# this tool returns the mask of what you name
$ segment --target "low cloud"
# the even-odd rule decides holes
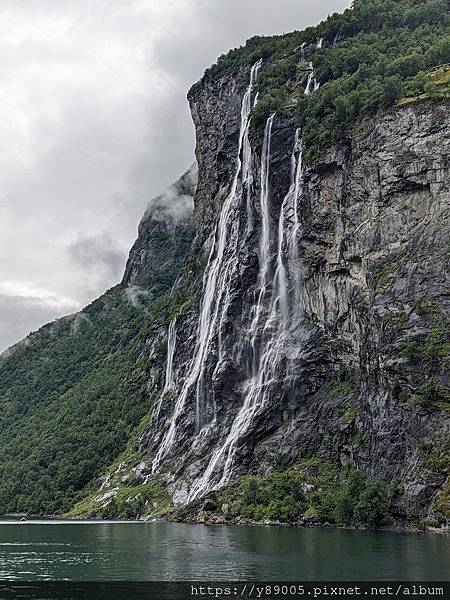
[[[126,258],[126,254],[122,249],[117,241],[107,231],[97,235],[85,235],[79,234],[78,238],[74,242],[70,244],[67,250],[72,261],[85,268],[98,271],[111,279],[119,278],[123,269]]]
[[[142,300],[150,297],[151,295],[149,291],[143,289],[138,286],[128,286],[124,291],[124,295],[127,300],[134,308],[139,309],[143,308]]]
[[[147,208],[143,219],[150,216],[154,219],[160,215],[162,219],[169,217],[176,220],[182,219],[193,214],[194,204],[194,196],[198,180],[198,168],[197,163],[193,163],[186,173],[175,183],[171,185],[160,195],[152,199]]]
[[[104,232],[97,234],[85,235],[79,234],[73,242],[69,244],[66,250],[69,260],[77,269],[78,296],[81,297],[83,303],[87,303],[113,285],[120,281],[126,263],[127,253],[116,239],[108,232]]]
[[[135,238],[137,226],[149,202],[179,177],[193,161],[195,138],[185,93],[219,55],[254,35],[282,33],[317,23],[331,12],[343,10],[351,0],[280,0],[277,4],[270,0],[126,0],[1,0],[0,5],[0,237],[0,281],[17,281],[40,290],[52,290],[56,298],[69,297],[84,305],[119,280],[126,253]],[[61,314],[59,304],[19,294],[15,302],[7,295],[0,304],[3,345]]]

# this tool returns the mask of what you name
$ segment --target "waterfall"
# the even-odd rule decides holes
[[[307,84],[305,90],[305,95],[309,96],[318,90],[320,86],[316,79],[315,70],[313,66],[312,62],[309,63],[310,72],[308,76]]]
[[[305,58],[305,49],[307,45],[307,43],[306,42],[302,42],[300,46],[300,56],[303,61]]]
[[[311,95],[319,89],[320,85],[316,78],[316,73],[314,68],[312,62],[309,62],[310,73],[308,77],[307,84],[305,90],[305,95]],[[317,40],[316,45],[317,48],[320,49],[323,47],[323,37]]]
[[[153,418],[154,423],[158,426],[162,405],[166,392],[170,391],[174,385],[173,361],[176,347],[176,318],[169,324],[167,344],[167,355],[165,379],[165,384],[157,405]]]
[[[265,126],[261,162],[260,199],[262,229],[259,252],[259,262],[260,268],[258,278],[258,285],[259,291],[258,298],[254,312],[254,316],[250,328],[250,334],[253,369],[254,371],[258,358],[257,338],[258,330],[258,326],[264,302],[268,280],[270,266],[269,262],[270,256],[270,224],[269,201],[269,174],[271,142],[271,133],[275,114],[272,114],[268,119]]]
[[[296,311],[295,300],[291,300],[292,308],[289,307],[291,291],[297,296],[296,284],[298,268],[298,262],[297,235],[299,229],[298,206],[302,188],[302,160],[300,130],[296,130],[291,158],[291,180],[289,189],[282,203],[278,224],[278,240],[275,272],[270,280],[270,251],[268,242],[270,237],[269,194],[269,174],[271,133],[274,115],[266,123],[261,162],[261,229],[259,291],[257,307],[251,326],[252,335],[255,339],[259,323],[262,327],[261,348],[254,365],[252,376],[247,383],[243,405],[234,420],[230,431],[222,446],[214,451],[213,455],[204,473],[191,488],[188,501],[191,501],[227,484],[231,477],[238,443],[249,429],[258,413],[263,409],[269,398],[272,383],[276,378],[276,373],[280,366],[283,348],[288,332],[290,313]],[[264,300],[264,290],[272,283],[272,292],[268,309],[264,322],[261,308]],[[284,255],[288,257],[288,269],[284,263]]]
[[[299,242],[298,238],[300,229],[299,210],[299,200],[302,194],[303,188],[303,162],[302,158],[303,152],[302,142],[299,129],[297,129],[294,142],[293,159],[294,163],[293,178],[293,192],[292,196],[293,224],[290,241],[289,254],[289,266],[291,275],[293,295],[293,305],[292,318],[298,314],[299,302],[300,285],[298,265],[299,263]]]
[[[288,325],[289,311],[289,306],[287,272],[283,260],[284,250],[286,235],[285,235],[288,225],[289,213],[288,215],[289,208],[286,195],[281,207],[278,228],[278,242],[276,268],[274,281],[273,294],[277,294],[275,300],[279,307],[280,317],[283,333]]]
[[[204,473],[195,483],[192,487],[189,496],[189,502],[203,495],[215,487],[220,487],[225,484],[228,479],[234,457],[236,444],[242,434],[251,423],[255,414],[259,407],[257,389],[262,387],[262,378],[266,369],[262,368],[260,362],[265,362],[266,356],[259,357],[257,337],[259,324],[269,275],[270,247],[269,181],[270,165],[271,134],[274,117],[273,113],[268,119],[265,127],[261,161],[260,203],[261,207],[261,236],[259,252],[258,298],[250,329],[251,346],[253,357],[253,368],[254,374],[249,383],[247,392],[242,406],[233,422],[231,429],[223,445],[216,449]],[[217,467],[222,467],[222,474],[219,483],[215,484],[213,480]]]
[[[259,60],[251,69],[250,80],[241,105],[241,119],[235,172],[230,192],[224,202],[216,225],[202,288],[202,300],[194,354],[189,367],[188,375],[177,399],[167,432],[155,455],[152,465],[152,472],[157,471],[162,460],[172,447],[176,438],[177,424],[191,391],[195,385],[196,403],[196,421],[197,429],[201,428],[205,389],[206,362],[208,357],[218,321],[228,308],[229,298],[227,294],[231,276],[237,264],[237,220],[233,218],[235,210],[242,199],[245,180],[248,189],[251,170],[251,149],[248,140],[248,130],[252,105],[251,100],[253,87],[263,60]]]
[[[229,287],[230,277],[237,263],[237,230],[234,236],[234,245],[230,248],[230,233],[237,224],[233,216],[233,210],[240,202],[245,183],[249,189],[249,177],[251,177],[251,149],[248,138],[248,131],[250,120],[252,90],[263,60],[259,60],[251,69],[249,84],[243,98],[241,109],[241,120],[236,170],[232,185],[231,191],[224,203],[215,231],[215,242],[212,246],[203,284],[202,302],[196,354],[192,376],[188,380],[189,388],[192,381],[196,381],[196,420],[197,430],[202,427],[202,413],[205,389],[204,384],[206,361],[210,347],[216,328],[217,321],[221,312],[220,318],[224,317],[228,309],[229,303]],[[241,176],[241,190],[237,187]],[[249,211],[249,199],[247,199],[247,211]]]
[[[165,384],[163,392],[170,390],[173,386],[174,382],[173,363],[174,356],[176,344],[176,318],[170,323],[168,331],[167,352],[166,373],[165,380]]]
[[[247,120],[243,135],[242,150],[242,184],[246,191],[247,226],[247,232],[250,232],[253,228],[253,212],[251,200],[251,196],[253,180],[252,164],[251,159],[251,147],[248,132],[249,134],[250,119]],[[253,87],[257,77],[259,69],[261,65],[261,60],[255,66],[255,70],[251,73],[250,82],[250,86]],[[243,109],[247,115],[250,111],[251,93],[251,88],[250,93],[245,95],[243,101],[246,105]],[[257,104],[259,95],[257,91],[253,103],[253,108]]]
[[[270,242],[270,224],[269,201],[269,181],[270,165],[271,143],[271,133],[275,114],[271,114],[266,123],[263,142],[261,168],[261,192],[260,196],[261,200],[262,232],[260,245],[261,283],[261,289],[265,288],[269,268]]]
[[[278,239],[277,268],[274,281],[274,291],[277,295],[276,300],[279,306],[280,316],[284,333],[291,321],[291,317],[297,303],[298,282],[297,267],[299,261],[298,250],[298,233],[300,226],[298,211],[298,203],[302,188],[301,184],[302,178],[302,148],[299,128],[297,129],[294,138],[294,143],[291,158],[291,182],[288,192],[283,201],[280,213],[278,228]],[[287,268],[283,256],[287,256]],[[292,291],[294,296],[291,301]]]

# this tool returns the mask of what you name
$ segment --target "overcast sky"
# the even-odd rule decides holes
[[[185,92],[214,60],[229,48],[239,46],[251,35],[282,33],[316,24],[330,13],[343,10],[350,2],[345,0],[0,0],[0,351],[55,317],[77,310],[120,279],[128,251],[136,235],[137,225],[149,200],[177,178],[193,160],[194,137]]]

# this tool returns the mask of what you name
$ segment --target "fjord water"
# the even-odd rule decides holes
[[[50,521],[4,522],[0,523],[0,579],[17,580],[71,580],[75,581],[122,580],[180,580],[280,580],[443,580],[449,577],[450,541],[448,535],[329,529],[308,529],[281,527],[260,527],[216,526],[163,523],[119,522],[64,522]]]

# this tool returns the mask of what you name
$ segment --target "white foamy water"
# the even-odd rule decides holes
[[[261,161],[261,232],[259,257],[260,263],[258,282],[259,292],[250,329],[252,359],[252,376],[247,382],[243,404],[233,422],[230,430],[223,444],[215,450],[203,475],[192,486],[189,497],[191,501],[227,484],[232,475],[239,443],[252,427],[256,418],[266,406],[270,397],[271,387],[276,379],[276,374],[284,357],[283,351],[289,332],[289,325],[298,309],[297,303],[299,279],[298,233],[300,228],[299,212],[299,201],[302,191],[302,147],[299,129],[295,134],[291,160],[291,184],[281,206],[277,230],[278,240],[275,262],[271,254],[270,241],[273,236],[269,208],[270,195],[269,182],[271,139],[274,114],[266,122]],[[267,290],[271,290],[269,301]],[[272,270],[271,262],[276,265]]]
[[[176,436],[178,420],[184,409],[188,397],[195,386],[196,402],[196,421],[197,429],[202,428],[205,390],[206,362],[214,335],[217,333],[217,326],[223,312],[227,310],[229,302],[227,293],[231,275],[237,263],[237,235],[236,228],[238,224],[233,217],[234,208],[241,202],[243,190],[242,180],[248,181],[251,173],[251,149],[248,140],[248,129],[252,104],[251,98],[254,84],[262,63],[261,59],[252,67],[248,86],[243,98],[241,109],[241,120],[235,173],[230,192],[223,204],[215,230],[214,237],[203,282],[202,301],[194,353],[189,370],[189,374],[177,398],[167,431],[158,449],[152,464],[152,472],[157,471],[162,460],[173,446]],[[235,241],[230,248],[230,239]]]

